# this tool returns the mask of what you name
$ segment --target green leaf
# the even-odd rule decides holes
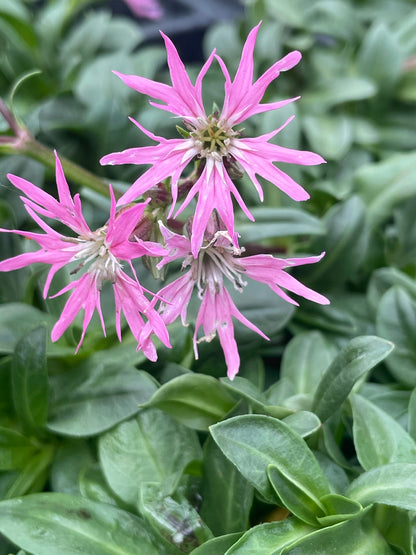
[[[248,222],[244,220],[236,222],[236,226],[245,243],[253,242],[257,243],[262,240],[275,237],[284,237],[296,235],[321,235],[325,233],[325,227],[321,220],[305,211],[299,209],[289,208],[279,208],[263,206],[251,209],[255,222]]]
[[[406,152],[393,155],[385,158],[379,162],[373,163],[359,167],[355,175],[355,188],[365,203],[367,211],[367,216],[371,225],[376,225],[389,217],[394,206],[401,202],[414,197],[416,190],[416,184],[414,178],[413,171],[416,160],[416,152]]]
[[[416,511],[416,464],[408,463],[391,463],[387,465],[371,469],[360,476],[351,483],[345,494],[347,496],[365,506],[374,503],[382,503],[387,505],[391,505],[412,511]]]
[[[197,511],[183,496],[179,501],[170,496],[164,496],[160,490],[159,484],[143,484],[140,489],[140,498],[139,502],[140,512],[146,520],[159,535],[175,547],[175,553],[188,553],[195,548],[212,538],[212,533],[206,525],[201,519]]]
[[[354,518],[362,513],[363,507],[357,502],[351,500],[340,494],[331,494],[321,497],[320,501],[325,509],[326,516],[317,519],[322,526],[329,526],[348,519]]]
[[[328,481],[332,492],[335,494],[342,494],[348,486],[350,481],[343,467],[336,463],[336,462],[323,452],[319,451],[313,451],[316,458],[322,469],[324,474]],[[325,424],[322,429],[325,430]]]
[[[3,493],[3,499],[9,499],[34,492],[41,491],[44,487],[48,477],[48,469],[54,456],[54,450],[52,446],[44,446],[42,450],[34,454],[26,463],[22,470],[11,479]],[[1,532],[1,524],[0,527]]]
[[[46,328],[37,328],[20,339],[16,346],[12,364],[11,381],[11,387],[15,410],[22,428],[29,433],[37,434],[46,424],[48,408],[48,376],[46,362]]]
[[[79,475],[84,468],[92,464],[94,460],[91,449],[86,440],[81,439],[79,440],[67,439],[69,440],[62,441],[58,449],[50,471],[50,484],[52,491],[77,495],[80,493],[79,484]]]
[[[153,395],[147,405],[157,407],[187,426],[199,430],[205,430],[212,424],[223,419],[235,404],[235,400],[228,392],[226,387],[213,377],[202,374],[185,374],[173,379],[161,386]]]
[[[324,507],[313,493],[303,486],[290,478],[276,466],[270,464],[267,468],[267,474],[271,484],[280,499],[282,504],[286,509],[300,520],[315,527],[318,523],[317,518],[325,516],[325,511]]]
[[[392,417],[364,398],[359,395],[352,395],[351,400],[353,415],[353,429],[354,443],[358,459],[365,470],[395,462],[403,462],[416,463],[416,444],[407,432]]]
[[[312,32],[339,38],[349,41],[356,39],[357,35],[359,36],[361,31],[361,23],[357,12],[352,5],[343,2],[343,0],[319,0],[310,4],[305,14],[308,25],[308,29]]]
[[[30,460],[37,450],[33,443],[25,436],[14,430],[0,427],[0,471],[16,469],[22,469]]]
[[[237,307],[248,320],[261,329],[261,331],[269,337],[272,337],[284,328],[294,312],[295,307],[277,295],[271,293],[269,287],[251,279],[244,288],[243,294],[234,289],[230,291],[232,297]],[[266,341],[236,320],[235,325],[235,335],[240,348],[248,350],[251,357],[253,353],[251,346],[261,344],[263,347]]]
[[[398,548],[398,553],[414,555],[413,540],[413,520],[411,512],[391,506],[383,505],[378,505],[375,511],[375,522],[379,530],[388,543]]]
[[[275,503],[280,501],[269,481],[267,475],[267,469],[269,465],[276,465],[286,477],[294,482],[317,498],[330,492],[328,484],[315,458],[302,438],[288,426],[279,420],[260,415],[244,415],[228,419],[211,427],[210,431],[217,444],[225,455],[238,469],[241,473],[268,501]]]
[[[374,271],[369,282],[367,293],[369,304],[374,314],[376,314],[382,297],[392,286],[396,285],[400,286],[404,289],[416,300],[416,281],[409,276],[393,267],[385,268],[380,268]]]
[[[341,545],[343,555],[349,555],[368,554],[373,553],[379,555],[393,555],[394,551],[390,548],[370,519],[366,518],[355,518],[322,529],[305,536],[282,551],[280,555],[323,555],[339,555]]]
[[[282,421],[303,438],[307,437],[311,435],[317,431],[321,426],[321,422],[317,416],[313,413],[308,411],[303,410],[299,410],[294,413],[282,418]]]
[[[44,326],[50,332],[56,320],[50,315],[39,310],[27,304],[21,303],[8,303],[0,306],[0,353],[13,353],[18,341],[34,329]],[[73,347],[69,348],[64,346],[58,346],[52,343],[48,339],[47,352],[50,355],[73,354]]]
[[[243,398],[255,409],[262,411],[266,403],[266,399],[264,395],[254,383],[247,379],[237,375],[233,380],[226,378],[221,378],[220,382],[232,393]]]
[[[380,302],[378,310],[376,324],[378,333],[392,341],[395,345],[395,349],[391,356],[387,359],[386,364],[390,371],[397,380],[409,386],[416,386],[416,349],[414,339],[414,331],[416,328],[416,303],[406,290],[399,286],[394,286],[385,293]]]
[[[320,114],[319,116],[306,115],[303,119],[303,124],[305,133],[312,150],[318,152],[327,160],[339,160],[346,154],[351,147],[353,140],[353,127],[350,119],[345,116],[324,115]]]
[[[208,438],[205,443],[203,453],[203,465],[201,489],[202,503],[200,515],[215,535],[225,534],[244,530],[248,528],[249,514],[251,509],[253,494],[253,488],[230,461],[225,457],[212,439]]]
[[[410,436],[416,441],[416,389],[414,389],[411,394],[408,407],[408,428]]]
[[[220,553],[224,553],[241,537],[242,533],[238,532],[239,533],[233,533],[222,536],[216,537],[209,540],[203,544],[192,551],[190,555],[217,555]]]
[[[294,392],[312,395],[315,391],[321,377],[335,356],[337,351],[336,348],[327,341],[324,335],[317,331],[309,331],[296,335],[287,345],[283,354],[280,372],[281,378],[285,378],[293,384]]]
[[[132,506],[136,506],[140,486],[146,482],[162,482],[173,474],[182,472],[190,462],[201,458],[200,446],[195,433],[186,428],[161,411],[152,408],[143,410],[134,419],[124,422],[100,437],[99,442],[99,455],[102,468],[106,479],[113,491],[125,502]]]
[[[104,362],[98,365],[87,363],[77,369],[51,377],[51,410],[47,426],[50,431],[69,436],[84,437],[97,434],[110,428],[119,422],[135,414],[140,410],[138,405],[147,401],[155,391],[157,387],[153,379],[145,372],[137,370],[133,367],[126,366],[120,371],[119,364],[111,362],[107,364]]]
[[[106,482],[103,474],[100,468],[97,464],[92,464],[83,468],[79,475],[79,490],[81,495],[93,501],[96,501],[102,503],[106,503],[117,506],[119,503],[114,494]]]
[[[143,522],[140,518],[107,504],[96,503],[84,498],[58,493],[42,493],[0,503],[0,532],[22,548],[39,555],[47,555],[51,553],[85,553],[89,555],[136,555],[140,552],[149,555],[160,555],[160,551],[154,543]]]
[[[366,77],[355,77],[350,76],[334,77],[334,78],[321,84],[319,90],[314,90],[302,95],[302,108],[308,108],[310,103],[314,108],[319,107],[329,109],[329,107],[348,102],[361,100],[372,97],[377,93],[377,88],[372,80]]]
[[[385,94],[389,92],[397,82],[402,72],[402,64],[404,60],[404,52],[393,33],[388,28],[384,22],[376,21],[370,28],[365,36],[357,57],[357,63],[358,69],[362,75],[373,80],[377,83],[380,92]]]
[[[328,419],[342,404],[348,396],[351,390],[358,379],[365,374],[386,357],[393,350],[393,344],[387,340],[374,336],[362,336],[352,339],[342,350],[333,361],[323,376],[315,393],[313,404],[313,411],[317,414],[321,421]]]
[[[276,555],[280,554],[283,548],[299,538],[311,532],[314,529],[308,525],[293,518],[289,518],[282,521],[261,524],[253,527],[244,534],[224,555]]]
[[[326,213],[324,219],[327,229],[326,235],[321,239],[316,239],[312,246],[314,252],[326,251],[325,256],[320,262],[302,270],[299,274],[307,276],[308,284],[318,284],[321,288],[323,282],[327,288],[333,287],[339,288],[360,266],[366,254],[368,229],[367,229],[365,205],[360,198],[353,196],[346,201],[335,205]]]

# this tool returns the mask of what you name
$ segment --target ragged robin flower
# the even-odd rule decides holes
[[[302,284],[285,270],[292,267],[319,262],[324,253],[318,256],[283,259],[264,254],[243,257],[241,249],[235,246],[237,238],[232,239],[213,213],[209,221],[203,244],[196,257],[192,254],[190,238],[174,233],[160,223],[161,228],[169,253],[164,256],[159,264],[160,267],[176,259],[183,259],[182,270],[187,270],[183,275],[161,289],[158,294],[163,300],[160,307],[161,316],[166,324],[170,324],[180,316],[183,324],[186,325],[187,309],[195,287],[201,303],[196,321],[193,339],[195,355],[198,359],[198,342],[211,340],[218,335],[225,356],[228,377],[232,380],[239,371],[240,360],[237,344],[234,335],[233,317],[253,331],[267,339],[263,332],[245,317],[237,308],[225,284],[231,284],[238,292],[243,292],[248,278],[269,286],[272,291],[291,304],[298,305],[297,301],[291,298],[284,289],[320,304],[329,304],[327,298]],[[142,333],[144,338],[148,336],[151,327],[147,326]],[[202,326],[204,334],[199,338],[199,330]]]
[[[167,139],[155,135],[143,128],[139,122],[132,120],[139,128],[158,144],[154,146],[131,148],[121,152],[106,155],[101,160],[101,164],[151,164],[150,168],[142,174],[119,200],[119,204],[128,203],[138,198],[156,183],[170,178],[172,195],[171,218],[178,196],[178,183],[186,166],[193,160],[199,160],[201,167],[195,181],[174,218],[197,196],[197,201],[191,237],[192,251],[195,258],[202,244],[206,226],[212,212],[216,208],[231,238],[234,234],[234,217],[232,194],[248,218],[253,218],[233,181],[233,168],[240,168],[248,174],[262,201],[264,193],[256,175],[267,179],[296,201],[305,200],[310,196],[300,185],[273,163],[280,162],[314,166],[325,161],[315,153],[286,148],[269,142],[290,120],[278,129],[257,137],[245,137],[238,126],[249,117],[259,113],[280,108],[300,97],[269,103],[260,103],[267,87],[283,71],[289,70],[299,62],[301,54],[294,50],[273,65],[253,83],[253,52],[260,23],[250,33],[246,41],[234,80],[230,76],[224,61],[213,51],[202,68],[193,85],[173,43],[162,33],[165,42],[172,85],[163,84],[139,76],[116,73],[128,86],[163,103],[150,103],[183,119],[186,129],[183,138]],[[221,112],[207,115],[202,101],[202,80],[215,56],[225,77],[225,97]]]
[[[159,244],[143,241],[134,235],[134,231],[143,214],[147,203],[139,203],[116,212],[116,201],[110,187],[111,205],[110,216],[105,225],[94,231],[90,230],[82,214],[80,198],[78,194],[72,198],[59,159],[56,154],[56,178],[59,200],[28,181],[15,175],[7,175],[11,183],[25,195],[21,197],[27,212],[45,233],[2,229],[0,231],[13,233],[35,241],[40,247],[38,251],[24,253],[0,262],[0,271],[12,271],[38,262],[51,265],[45,284],[43,294],[46,299],[54,274],[64,266],[71,265],[73,276],[83,271],[80,277],[72,281],[54,296],[72,291],[59,318],[51,332],[52,341],[59,339],[80,311],[84,310],[83,327],[77,351],[80,347],[93,314],[97,309],[105,335],[105,327],[100,301],[101,290],[105,281],[112,283],[115,301],[116,331],[120,341],[122,312],[135,338],[139,341],[143,327],[147,322],[157,336],[166,346],[170,346],[167,329],[161,317],[154,308],[155,301],[147,298],[144,290],[138,281],[131,261],[144,255],[161,256],[167,252]],[[65,236],[50,227],[41,216],[60,222],[72,230],[73,235]],[[148,358],[155,361],[156,353],[153,342],[147,341],[143,351]],[[127,262],[131,270],[132,278],[123,269],[123,262]]]

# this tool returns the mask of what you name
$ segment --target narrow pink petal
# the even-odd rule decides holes
[[[157,295],[164,299],[164,302],[161,311],[161,315],[166,325],[167,325],[173,322],[180,316],[183,325],[186,326],[187,308],[191,297],[195,282],[190,271],[189,271],[171,283],[162,288]]]
[[[56,199],[40,188],[34,185],[28,181],[20,177],[16,176],[12,174],[7,174],[8,178],[13,185],[20,190],[30,199],[40,206],[45,208],[53,214],[56,210],[58,203]]]
[[[67,208],[73,211],[74,205],[70,192],[69,187],[67,182],[63,171],[61,162],[55,149],[54,153],[55,155],[56,164],[55,171],[56,177],[56,181],[60,203]]]
[[[255,97],[257,102],[260,102],[269,84],[279,76],[280,72],[289,70],[299,63],[302,57],[301,53],[297,51],[292,51],[273,65],[253,84],[252,91],[253,96]]]
[[[318,262],[324,257],[326,253],[324,252],[323,252],[319,255],[315,256],[303,257],[284,259],[284,260],[286,267],[296,266],[314,263]]]
[[[165,84],[159,83],[146,78],[134,75],[128,75],[113,71],[113,73],[119,77],[127,86],[134,89],[140,93],[145,94],[153,98],[156,98],[165,102],[168,104],[171,94],[171,87]]]
[[[79,279],[70,283],[57,294],[55,296],[62,294],[68,290],[73,289],[73,291],[67,301],[60,317],[54,326],[51,333],[51,339],[53,342],[59,339],[73,321],[77,315],[84,306],[90,294],[95,303],[95,283],[91,274],[86,273]]]
[[[252,181],[260,187],[255,176],[257,174],[263,177],[272,183],[293,199],[297,201],[307,200],[309,196],[308,192],[296,182],[288,175],[274,165],[271,160],[266,160],[257,152],[246,152],[243,153],[244,158],[239,155],[235,155],[236,158],[246,171]]]
[[[232,302],[226,289],[222,289],[224,290],[215,296],[216,314],[222,316],[218,323],[217,328],[219,338],[224,354],[227,367],[227,375],[232,381],[239,370],[240,364],[240,358],[236,341],[234,335],[234,328],[232,320],[231,306]]]
[[[109,227],[107,235],[107,241],[111,246],[112,251],[118,247],[118,245],[128,242],[131,235],[143,215],[144,209],[150,200],[149,198],[146,202],[137,204],[128,209],[124,209],[120,214],[115,217],[115,211],[112,218],[110,214]],[[114,202],[114,211],[115,209],[115,200],[113,197],[112,202]],[[116,253],[115,256],[119,257]]]
[[[327,298],[304,285],[289,274],[283,271],[278,280],[278,285],[292,292],[316,303],[325,305],[331,303]]]
[[[245,269],[245,274],[252,279],[267,284],[273,291],[292,304],[299,304],[288,297],[280,288],[284,288],[298,295],[320,304],[329,304],[329,300],[322,295],[305,286],[288,273],[283,270],[284,267],[295,266],[319,262],[325,253],[321,253],[319,256],[294,259],[283,259],[275,258],[270,255],[256,255],[249,257],[244,257],[239,260],[239,264]]]

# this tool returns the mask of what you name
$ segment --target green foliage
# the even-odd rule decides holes
[[[244,177],[237,183],[255,219],[254,223],[236,211],[236,226],[246,253],[269,252],[287,257],[326,253],[319,264],[293,269],[293,275],[331,300],[329,307],[302,300],[297,308],[272,295],[268,288],[249,283],[243,295],[232,293],[239,310],[271,338],[268,343],[235,322],[242,369],[234,381],[228,380],[218,339],[198,345],[199,360],[194,361],[192,330],[171,326],[172,352],[157,344],[158,362],[152,365],[136,348],[136,340],[124,329],[122,345],[118,343],[114,322],[106,317],[107,337],[103,340],[99,319],[93,320],[79,355],[73,354],[83,326],[78,319],[56,344],[49,337],[66,297],[43,299],[46,272],[38,267],[0,274],[0,555],[100,554],[163,555],[258,555],[405,554],[414,554],[416,495],[416,209],[416,17],[413,0],[244,0],[244,14],[238,19],[210,25],[203,37],[205,56],[214,48],[234,73],[248,31],[262,19],[254,56],[256,77],[294,48],[302,51],[302,63],[279,76],[266,90],[264,103],[302,95],[296,103],[249,119],[245,132],[252,137],[275,130],[294,114],[296,118],[270,141],[285,147],[316,151],[328,162],[316,167],[282,167],[312,195],[308,203],[294,203],[269,183],[262,183],[266,199],[262,205]],[[166,113],[150,107],[146,98],[122,84],[112,69],[168,83],[162,42],[146,41],[146,28],[132,18],[112,15],[104,2],[1,0],[0,5],[0,94],[18,122],[26,126],[36,139],[123,191],[144,171],[137,166],[100,167],[99,159],[109,152],[151,144],[128,120],[129,114],[157,135],[175,136],[175,123]],[[54,176],[45,163],[0,142],[0,228],[32,230],[30,220],[5,174],[17,174],[55,194]],[[86,182],[78,184],[89,223],[101,225],[109,204],[90,191]],[[206,103],[222,102],[224,77],[215,61],[204,79]],[[1,233],[2,259],[32,250],[31,241]],[[143,267],[136,269],[144,286],[155,292],[158,286]],[[66,286],[69,276],[62,272],[55,277],[51,295]],[[6,119],[0,117],[0,140],[14,136]],[[102,293],[104,314],[110,303],[105,287]],[[199,63],[187,67],[195,77]]]

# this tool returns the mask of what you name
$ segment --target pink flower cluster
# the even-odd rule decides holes
[[[291,267],[319,262],[324,253],[314,257],[282,259],[263,254],[244,257],[234,225],[233,197],[249,220],[253,218],[234,182],[236,170],[247,173],[262,201],[263,192],[257,176],[265,178],[295,200],[305,200],[310,196],[302,187],[273,163],[278,162],[312,165],[325,162],[318,154],[285,148],[269,142],[290,120],[273,132],[256,137],[247,137],[236,127],[252,115],[282,107],[298,98],[261,104],[267,86],[282,72],[290,69],[299,62],[301,55],[295,50],[277,62],[253,83],[253,53],[259,25],[250,31],[233,81],[223,60],[213,50],[193,85],[172,42],[164,35],[171,80],[171,86],[138,76],[117,74],[128,86],[160,102],[152,105],[182,119],[181,138],[171,139],[156,136],[133,120],[135,124],[157,144],[153,146],[139,147],[103,156],[101,164],[125,164],[150,165],[116,203],[110,186],[111,207],[108,221],[99,229],[91,231],[82,214],[79,194],[72,198],[58,156],[56,156],[56,179],[59,201],[31,183],[14,175],[8,176],[13,185],[21,191],[26,210],[44,233],[2,229],[36,241],[41,248],[0,262],[0,271],[10,271],[39,262],[51,265],[43,292],[46,298],[55,272],[71,264],[71,274],[83,273],[54,296],[72,291],[52,332],[52,341],[59,339],[81,310],[84,314],[79,349],[93,314],[97,310],[105,335],[105,325],[100,303],[100,293],[104,282],[109,281],[113,287],[117,335],[121,341],[122,313],[141,350],[153,361],[157,355],[152,339],[155,334],[163,344],[170,348],[167,326],[178,318],[186,325],[188,304],[195,289],[200,302],[193,339],[196,358],[198,342],[218,336],[225,356],[229,378],[233,378],[239,370],[240,360],[234,334],[233,317],[266,339],[265,335],[237,309],[225,284],[230,284],[238,291],[243,291],[248,278],[268,285],[273,292],[292,304],[298,304],[284,290],[321,304],[329,303],[325,297],[303,285],[285,270]],[[177,259],[182,259],[182,275],[154,295],[139,284],[132,261],[143,256],[159,258],[158,269]],[[225,78],[225,97],[222,110],[207,114],[202,101],[202,80],[215,58],[218,62]],[[148,241],[149,237],[139,231],[155,198],[167,197],[166,210],[157,224],[164,244]],[[45,218],[60,222],[73,232],[68,236],[62,235],[49,226]],[[177,218],[188,206],[188,212],[195,202],[194,214],[184,223]],[[194,171],[184,176],[184,170],[192,162]],[[175,233],[182,225],[186,231],[183,235]],[[135,203],[144,194],[147,200]]]

